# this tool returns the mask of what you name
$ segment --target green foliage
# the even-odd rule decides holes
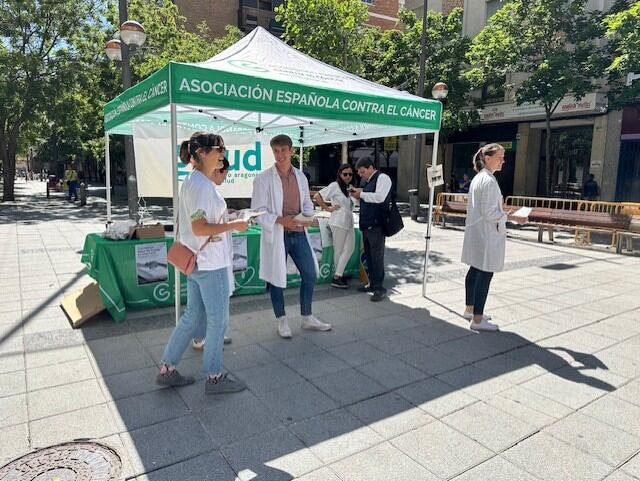
[[[289,0],[276,9],[277,16],[276,20],[284,24],[285,29],[283,39],[301,51],[326,63],[351,72],[358,72],[361,66],[361,59],[367,45],[371,44],[371,35],[368,28],[364,25],[368,18],[368,8],[361,0]]]
[[[0,157],[3,163],[4,175],[3,200],[14,200],[14,179],[16,154],[19,149],[18,141],[26,136],[22,129],[35,122],[41,122],[43,113],[53,98],[72,86],[76,80],[78,71],[77,60],[80,55],[73,43],[74,34],[94,24],[99,11],[96,2],[88,1],[80,2],[69,0],[1,0],[0,5],[0,93]]]
[[[607,68],[611,89],[608,95],[612,105],[620,107],[627,103],[636,99],[640,96],[640,81],[637,80],[627,87],[624,83],[627,74],[632,73],[640,74],[640,1],[620,1],[609,15],[605,17],[603,22],[606,27],[606,35],[609,39],[608,48],[611,62]]]
[[[438,82],[445,82],[449,88],[449,95],[444,104],[443,120],[441,134],[445,139],[452,132],[464,130],[478,120],[477,111],[466,108],[470,101],[470,82],[464,75],[466,67],[465,56],[469,46],[469,40],[461,35],[462,29],[462,9],[454,9],[447,17],[439,13],[428,11],[426,35],[425,83],[424,88],[425,96],[429,97],[433,86]],[[400,12],[399,18],[405,26],[404,30],[388,30],[383,32],[365,60],[363,76],[375,82],[413,92],[417,91],[419,76],[419,57],[421,49],[422,20],[418,20],[413,12],[404,10]]]
[[[506,79],[505,88],[514,90],[516,104],[540,102],[545,108],[547,123],[547,145],[550,140],[550,119],[561,100],[568,94],[573,94],[577,100],[598,87],[596,81],[602,74],[602,52],[597,48],[596,39],[602,36],[602,28],[599,19],[599,12],[586,12],[586,0],[510,0],[490,18],[486,27],[473,39],[468,58],[473,67],[467,75],[476,87]],[[546,187],[550,189],[550,174],[552,167],[549,161],[546,166]],[[550,157],[550,147],[546,145],[546,159]],[[518,77],[523,78],[520,83],[513,82]]]

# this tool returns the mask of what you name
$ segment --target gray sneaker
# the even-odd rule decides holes
[[[156,383],[160,385],[176,387],[177,386],[183,386],[191,384],[195,382],[194,378],[190,376],[183,376],[175,369],[164,374],[158,374],[156,378]]]
[[[214,381],[209,378],[205,381],[205,394],[218,394],[233,393],[242,391],[246,388],[246,384],[242,381],[230,378],[226,373],[218,381]]]

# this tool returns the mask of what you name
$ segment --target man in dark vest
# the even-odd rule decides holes
[[[357,161],[356,168],[361,180],[362,188],[353,190],[351,196],[360,200],[360,228],[363,237],[365,257],[368,272],[369,284],[358,288],[362,292],[372,292],[373,296],[369,299],[373,302],[378,302],[386,297],[386,290],[383,285],[384,275],[384,265],[385,235],[382,228],[383,216],[383,207],[387,205],[391,194],[392,182],[389,176],[376,170],[373,162],[370,158],[366,157]]]

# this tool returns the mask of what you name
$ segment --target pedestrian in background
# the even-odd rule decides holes
[[[70,202],[74,197],[73,201],[78,201],[77,189],[78,185],[78,174],[73,164],[71,162],[65,172],[65,181],[68,187],[68,196],[67,198]]]
[[[499,331],[498,325],[490,322],[491,317],[483,313],[493,273],[503,271],[506,245],[506,220],[523,224],[527,222],[528,218],[510,217],[504,212],[502,194],[494,173],[501,170],[504,163],[504,149],[500,144],[493,143],[481,147],[473,157],[473,168],[478,174],[471,180],[467,202],[467,211],[462,256],[462,262],[470,266],[465,281],[465,290],[466,306],[463,316],[470,321],[470,329],[478,331]]]
[[[214,171],[221,168],[225,150],[223,139],[219,135],[198,133],[187,141],[186,149],[196,162],[195,169],[187,178],[181,187],[177,229],[180,242],[196,254],[196,269],[187,278],[187,306],[172,333],[161,359],[161,367],[156,379],[157,384],[168,386],[181,386],[193,383],[195,378],[181,375],[176,368],[185,350],[195,336],[200,322],[206,315],[206,332],[203,359],[203,370],[207,377],[205,383],[205,394],[221,394],[241,391],[247,387],[244,383],[222,372],[222,355],[224,334],[229,320],[229,297],[231,293],[230,274],[232,263],[230,232],[235,231],[245,231],[248,226],[246,221],[236,220],[225,223],[226,203],[211,180]],[[187,163],[191,160],[184,156],[183,163]]]
[[[353,202],[350,196],[349,189],[353,187],[354,170],[350,164],[343,164],[339,167],[336,180],[315,194],[314,201],[324,210],[331,213],[329,224],[333,240],[335,273],[331,285],[337,288],[345,289],[349,287],[347,282],[344,278],[344,270],[353,253],[355,245],[355,240],[353,216]],[[331,206],[326,205],[327,201],[331,202]]]
[[[598,199],[600,191],[599,185],[595,179],[594,174],[590,173],[588,179],[585,183],[583,187],[583,198],[587,200],[593,201]]]

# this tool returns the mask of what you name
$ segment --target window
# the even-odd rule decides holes
[[[270,11],[272,10],[272,6],[271,1],[260,0],[259,3],[259,9],[262,10]]]
[[[258,8],[257,7],[257,0],[242,0],[242,7]]]
[[[481,97],[484,103],[496,103],[505,101],[505,96],[504,81],[502,82],[490,83],[483,85]]]
[[[257,16],[253,15],[246,15],[245,20],[245,25],[251,27],[256,27],[258,24],[258,20]]]
[[[361,0],[365,3],[369,5],[373,5],[375,0]]]

